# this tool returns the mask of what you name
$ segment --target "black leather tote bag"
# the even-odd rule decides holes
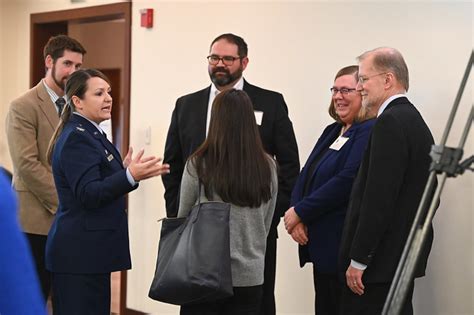
[[[202,303],[232,296],[233,292],[230,259],[229,226],[230,204],[221,202],[210,201],[201,203],[199,199],[199,204],[194,206],[186,218],[164,218],[161,230],[155,274],[149,292],[149,297],[155,300],[167,303],[179,305]]]

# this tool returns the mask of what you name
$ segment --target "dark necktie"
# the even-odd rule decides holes
[[[59,97],[56,101],[55,103],[58,108],[58,115],[60,118],[65,104],[66,103],[63,97]]]

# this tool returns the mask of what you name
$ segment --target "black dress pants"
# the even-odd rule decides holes
[[[339,314],[341,292],[342,288],[342,284],[339,280],[337,273],[331,274],[318,273],[313,264],[313,278],[315,293],[315,314],[320,315],[335,315]]]
[[[50,272],[46,270],[45,263],[45,249],[47,237],[46,235],[42,235],[25,233],[28,240],[36,269],[40,283],[41,288],[43,296],[46,302],[49,296],[51,288],[51,276]]]
[[[53,296],[53,315],[110,315],[111,294],[110,273],[98,274],[74,274],[56,273],[52,272]]]
[[[266,250],[265,257],[264,276],[263,293],[263,298],[261,307],[259,315],[275,315],[276,313],[275,298],[274,293],[275,287],[276,267],[277,245],[277,239],[278,237],[277,228],[272,225],[267,240]]]
[[[379,283],[377,284],[365,284],[364,294],[360,296],[352,292],[345,284],[343,285],[341,301],[341,308],[340,315],[381,315],[390,287],[391,283]],[[412,282],[408,290],[404,305],[401,309],[400,315],[413,315],[412,299],[414,288],[414,282]]]
[[[262,298],[262,292],[263,288],[260,284],[259,286],[243,287],[234,287],[234,296],[212,302],[190,305],[181,306],[180,315],[255,315],[259,314]]]

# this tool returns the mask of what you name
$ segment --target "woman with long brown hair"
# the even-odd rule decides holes
[[[48,151],[59,200],[59,206],[52,226],[48,235],[46,247],[46,268],[52,272],[54,315],[110,315],[110,274],[114,271],[125,270],[131,268],[125,195],[138,187],[139,181],[168,172],[168,166],[159,163],[161,159],[152,156],[143,158],[143,149],[133,158],[131,149],[123,161],[117,149],[107,140],[99,126],[100,122],[111,118],[112,103],[109,80],[99,70],[88,69],[75,71],[68,79],[66,86],[67,103],[61,117],[61,121],[54,134]]]
[[[263,149],[250,98],[244,91],[231,89],[222,92],[215,98],[212,109],[208,136],[205,141],[189,159],[186,165],[181,184],[180,201],[178,217],[187,216],[193,205],[197,203],[199,198],[203,201],[214,200],[227,202],[231,204],[230,221],[230,237],[231,265],[234,293],[233,297],[202,304],[181,306],[181,314],[258,314],[262,298],[266,240],[271,224],[277,196],[277,174],[275,161]],[[202,185],[201,196],[198,196],[199,185]]]

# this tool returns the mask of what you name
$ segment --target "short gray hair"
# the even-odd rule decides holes
[[[381,47],[365,52],[356,58],[359,62],[365,59],[370,55],[373,55],[373,64],[377,71],[390,72],[394,74],[399,83],[403,86],[406,91],[408,91],[409,85],[409,75],[408,68],[401,53],[397,50],[393,48],[387,47]]]

